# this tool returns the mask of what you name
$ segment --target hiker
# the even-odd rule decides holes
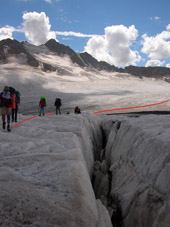
[[[76,115],[77,114],[81,114],[81,111],[79,107],[77,106],[76,106],[74,111]]]
[[[2,109],[1,108],[2,120],[2,124],[3,122],[2,126],[4,130],[6,127],[6,123],[5,119],[7,115],[7,130],[10,131],[11,131],[10,126],[10,117],[12,112],[11,107],[12,109],[12,100],[11,95],[9,89],[9,87],[7,86],[5,86],[3,92],[1,93],[0,94],[1,105]]]
[[[55,107],[56,105],[56,115],[60,114],[61,116],[61,113],[60,108],[62,104],[61,103],[61,99],[60,98],[56,98],[54,105]]]
[[[14,112],[15,122],[17,122],[17,119],[18,107],[20,104],[21,97],[20,99],[21,95],[19,91],[16,91],[15,94],[16,98],[15,96],[16,101],[15,105],[16,103],[16,107]]]
[[[43,97],[41,97],[39,104],[40,108],[40,112],[39,115],[40,117],[42,113],[44,117],[44,109],[46,106],[46,99]]]
[[[12,121],[13,123],[15,118],[15,122],[17,122],[17,118],[18,106],[20,102],[20,95],[19,91],[16,91],[15,88],[11,87],[9,87],[10,95],[11,93],[12,103]]]

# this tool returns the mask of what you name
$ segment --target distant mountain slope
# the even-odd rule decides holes
[[[132,66],[128,66],[127,68],[126,66],[124,72],[138,76],[152,77],[156,78],[160,78],[164,76],[170,76],[170,68],[162,67],[140,67]]]
[[[64,55],[68,55],[72,61],[72,62],[77,64],[82,67],[85,67],[86,65],[83,61],[80,56],[69,47],[64,45],[57,42],[53,39],[50,40],[46,43],[45,44],[46,47],[53,52],[57,53],[59,56],[63,57]]]
[[[19,42],[15,40],[8,39],[0,41],[0,63],[7,63],[10,56],[15,56],[21,59],[26,59],[25,62],[19,61],[22,63],[26,63],[31,66],[36,67],[41,66],[42,70],[47,71],[54,71],[58,69],[48,62],[48,64],[40,61],[41,60],[36,59],[36,54],[42,53],[47,56],[48,51],[53,53],[61,57],[68,56],[74,64],[76,64],[81,67],[87,67],[91,69],[100,70],[104,70],[110,72],[115,72],[126,73],[134,75],[140,77],[147,77],[160,78],[170,82],[170,68],[162,67],[145,67],[129,66],[124,69],[115,67],[115,66],[103,61],[99,61],[86,52],[82,53],[77,53],[68,46],[66,46],[57,42],[53,39],[51,39],[43,45],[37,47],[33,45],[26,42]]]
[[[112,71],[112,72],[116,71],[117,72],[119,71],[117,67],[114,66],[107,63],[108,62],[100,61],[100,62],[96,60],[96,59],[86,52],[82,53],[80,53],[80,56],[86,64],[86,65],[97,69],[100,70]]]
[[[21,54],[23,54],[23,58],[25,57],[27,58],[27,62],[30,66],[37,67],[39,66],[39,62],[28,52],[22,44],[16,40],[7,39],[0,41],[0,62],[4,62],[3,63],[7,62],[9,56],[14,55],[17,57]]]

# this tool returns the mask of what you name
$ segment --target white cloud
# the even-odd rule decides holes
[[[50,3],[52,3],[52,0],[45,0],[45,2]],[[59,2],[61,0],[56,0],[54,1]]]
[[[152,60],[147,61],[146,66],[145,64],[146,67],[153,66],[151,67],[158,66],[162,66],[165,62],[166,61],[162,61],[162,62],[159,60],[154,59]]]
[[[170,30],[170,25],[169,23],[166,27],[167,30]]]
[[[169,68],[170,68],[170,63],[166,64],[166,67]]]
[[[16,28],[9,26],[8,25],[2,28],[0,28],[0,40],[4,39],[9,38],[13,39],[12,34],[15,30],[15,32],[20,32],[24,33],[27,39],[32,43],[36,45],[44,44],[47,41],[52,38],[56,40],[56,35],[65,36],[67,37],[70,36],[78,37],[83,38],[90,38],[95,35],[93,35],[80,33],[81,32],[65,31],[62,32],[58,31],[51,31],[51,26],[49,20],[49,19],[44,12],[39,13],[35,12],[25,12],[23,15],[23,20],[22,27],[16,29]]]
[[[154,16],[156,17],[152,17],[149,19],[154,20],[160,20],[160,17],[158,16]]]
[[[50,3],[52,3],[52,0],[45,0],[45,2]]]
[[[150,36],[150,37],[146,34],[145,34],[142,36],[143,40],[142,45],[143,43],[143,46],[141,50],[143,53],[148,54],[148,56],[152,59],[157,59],[166,58],[170,57],[170,40],[169,42],[170,36],[170,31],[168,30],[166,31],[164,31],[159,34],[158,34],[155,36]],[[168,24],[167,28],[169,29],[170,27]]]
[[[35,12],[31,12],[27,13],[27,12],[23,14],[23,20],[24,20],[23,24],[23,28],[26,38],[32,43],[36,45],[44,44],[47,41],[52,38],[55,39],[56,39],[56,37],[55,32],[50,30],[51,29],[51,25],[50,24],[49,19],[44,12],[39,13]]]
[[[85,38],[86,37],[92,37],[96,35],[82,34],[84,33],[82,33],[70,31],[66,31],[62,32],[58,31],[55,31],[56,36],[57,35],[66,36],[72,36]]]
[[[0,28],[0,40],[7,39],[8,38],[13,39],[12,35],[14,31],[15,31],[17,30],[13,27],[7,25],[7,26]]]
[[[73,22],[66,17],[64,16],[59,17],[61,18],[57,18],[60,20],[64,22],[64,23],[68,23],[71,24]]]
[[[16,1],[21,1],[26,2],[30,0],[18,0]]]
[[[103,36],[94,36],[90,38],[85,47],[84,50],[93,56],[98,60],[101,61],[105,61],[116,66],[126,66],[130,64],[136,65],[136,61],[137,62],[141,60],[141,58],[137,51],[134,51],[130,49],[130,47],[132,43],[132,41],[136,40],[138,33],[134,25],[133,25],[128,28],[123,25],[119,25],[115,26],[105,27],[105,35]]]
[[[67,37],[63,37],[62,40],[72,40],[72,38]]]

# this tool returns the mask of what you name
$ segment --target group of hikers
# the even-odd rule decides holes
[[[6,117],[7,119],[7,131],[11,131],[10,125],[11,117],[12,114],[12,122],[17,122],[17,119],[18,107],[21,101],[21,96],[20,92],[16,90],[12,87],[5,86],[3,90],[4,91],[0,93],[0,103],[2,119],[2,128],[5,129],[6,127]],[[45,115],[44,107],[45,108],[47,104],[46,96],[45,98],[45,96],[41,96],[39,103],[39,116],[44,115]],[[60,98],[56,98],[55,101],[54,105],[56,108],[56,115],[61,115],[61,111],[60,109],[62,104]],[[81,112],[80,108],[77,105],[74,110],[75,115],[76,114],[80,114]],[[69,115],[69,112],[68,113]]]
[[[11,131],[10,124],[11,116],[12,114],[12,122],[17,122],[18,105],[20,104],[20,96],[21,96],[19,91],[17,91],[12,87],[5,86],[3,92],[0,93],[0,106],[2,109],[1,108],[2,122],[2,126],[4,130],[6,127],[6,121],[5,119],[7,115],[7,130],[10,131]]]
[[[40,110],[39,115],[39,116],[44,115],[45,115],[45,111],[44,108],[46,107],[47,103],[46,97],[45,96],[41,96],[39,103]],[[61,108],[60,110],[61,104],[62,106],[61,100],[60,98],[56,98],[55,101],[54,105],[56,108],[56,115],[61,115]],[[80,108],[77,106],[76,106],[74,110],[75,115],[76,114],[80,114],[81,112]],[[69,114],[69,112],[66,113]]]
[[[40,111],[39,116],[46,114],[45,113],[44,108],[46,107],[47,103],[46,97],[45,96],[41,96],[39,103]],[[61,115],[61,111],[60,108],[62,104],[61,103],[61,99],[60,98],[56,98],[54,105],[55,107],[56,105],[56,115],[59,115],[57,114]]]

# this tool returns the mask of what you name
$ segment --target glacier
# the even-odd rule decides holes
[[[170,168],[170,142],[169,138],[170,132],[170,115],[163,116],[161,115],[147,115],[149,116],[131,117],[111,117],[104,120],[103,125],[107,141],[105,152],[106,161],[112,174],[111,189],[111,194],[117,197],[119,200],[122,211],[122,215],[124,226],[129,226],[133,227],[137,226],[142,227],[142,226],[149,227],[169,227],[170,219],[169,213],[170,209],[170,197],[169,193],[170,189],[170,178],[169,174]],[[102,195],[102,191],[97,193]]]
[[[158,227],[168,227],[170,220],[169,214],[170,206],[169,188],[170,182],[169,169],[170,171],[170,158],[169,160],[170,144],[169,138],[170,132],[170,115],[163,116],[159,115],[157,116],[153,115],[130,117],[120,115],[114,116],[96,116],[92,114],[85,113],[81,115],[76,115],[72,114],[68,115],[38,117],[20,124],[13,128],[12,132],[7,137],[7,132],[0,131],[1,142],[0,143],[0,211],[0,223],[2,227],[11,226],[39,226],[43,227],[48,226],[77,226],[104,227],[115,226],[114,213],[115,201],[118,201],[121,211],[122,224],[126,227]],[[94,174],[94,166],[96,162],[103,163],[105,169],[97,170],[96,177],[93,183],[93,188],[91,181]],[[20,115],[20,121],[29,116]],[[112,205],[107,201],[112,198]]]
[[[169,227],[170,200],[169,192],[170,178],[169,174],[170,166],[169,162],[170,158],[170,115],[155,115],[147,114],[143,116],[137,112],[142,109],[136,109],[134,114],[129,114],[125,111],[114,111],[115,115],[108,116],[103,114],[93,115],[95,111],[146,105],[168,100],[170,96],[170,84],[160,79],[135,77],[129,74],[103,71],[98,71],[91,68],[82,68],[71,62],[68,56],[60,57],[43,47],[34,48],[28,44],[27,49],[32,53],[36,59],[55,67],[56,71],[46,72],[42,70],[42,65],[36,68],[23,64],[27,59],[22,54],[17,57],[8,55],[8,63],[0,64],[0,86],[2,90],[5,85],[12,86],[21,92],[21,103],[19,110],[18,122],[38,114],[39,110],[38,105],[40,96],[45,94],[47,101],[46,114],[51,114],[55,112],[54,99],[59,96],[62,100],[62,116],[51,115],[35,118],[15,126],[12,122],[12,132],[8,133],[0,128],[0,227],[77,227],[82,226],[87,227]],[[146,111],[170,111],[170,101],[163,104],[145,108]],[[81,109],[82,115],[73,114],[74,107],[78,105]]]
[[[112,226],[106,208],[102,205],[100,201],[96,201],[91,185],[90,177],[92,173],[94,158],[94,151],[100,148],[100,143],[95,140],[101,136],[101,132],[99,128],[98,118],[94,117],[70,116],[62,116],[46,116],[43,118],[36,118],[16,126],[8,137],[5,132],[0,132],[1,141],[0,146],[1,155],[0,168],[0,222],[1,226],[50,226]]]

